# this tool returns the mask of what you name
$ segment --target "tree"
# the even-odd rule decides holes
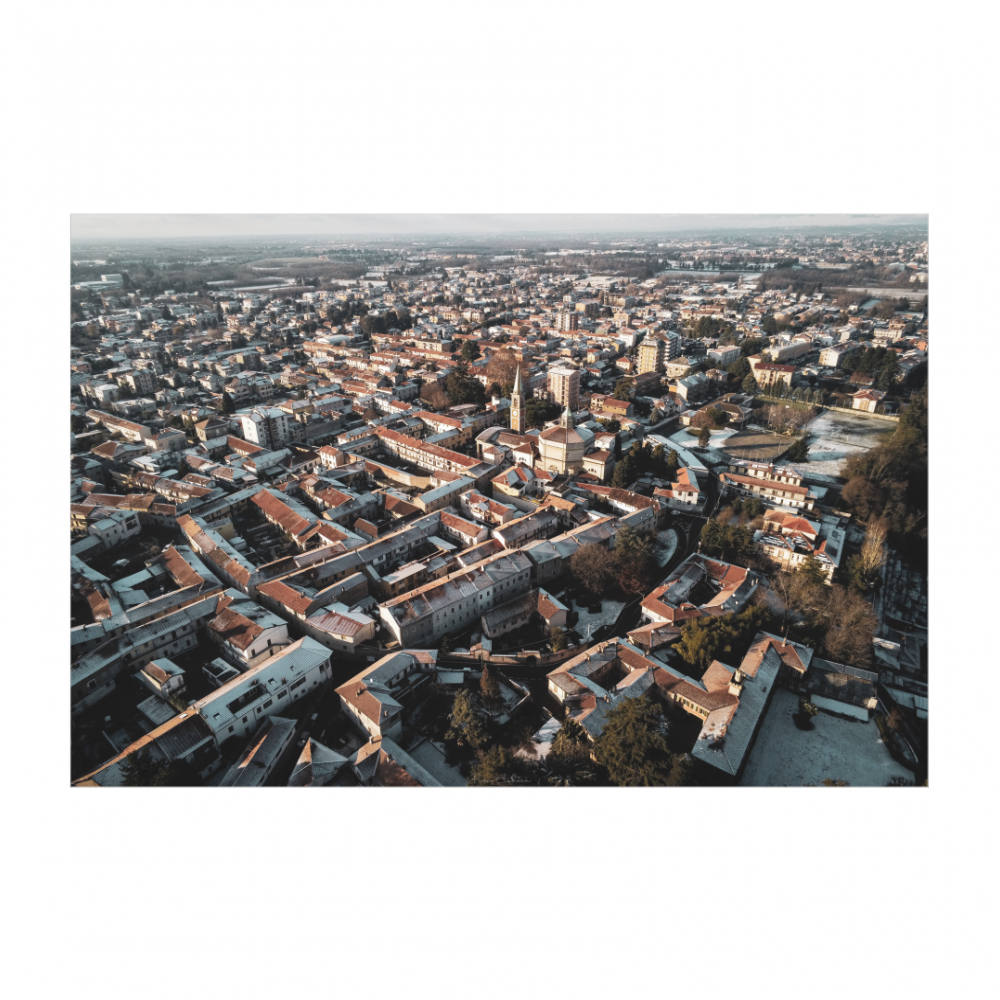
[[[611,782],[622,787],[635,786],[653,787],[680,785],[683,781],[685,768],[682,760],[671,753],[665,738],[665,727],[660,707],[644,696],[623,699],[607,713],[603,731],[594,744],[594,757],[607,771]]]
[[[612,477],[611,486],[615,488],[626,489],[635,479],[639,473],[636,460],[631,449],[616,466]]]
[[[562,411],[559,405],[540,398],[529,398],[525,404],[525,429],[541,428],[547,422],[559,416]]]
[[[641,533],[626,525],[621,525],[615,539],[614,559],[618,586],[627,594],[644,594],[650,587],[655,570],[652,552],[652,541],[649,535]]]
[[[767,627],[771,620],[771,613],[766,606],[749,606],[739,613],[720,616],[705,616],[687,620],[682,627],[682,634],[674,649],[685,663],[696,670],[705,671],[714,659],[730,660],[741,660],[753,638],[760,629]]]
[[[505,748],[497,743],[482,755],[472,769],[466,786],[506,786],[529,783],[523,772],[528,769]]]
[[[676,469],[679,464],[679,457],[677,451],[671,448],[667,458],[667,463],[668,469]]]
[[[570,562],[571,573],[581,587],[590,594],[598,595],[605,591],[612,579],[615,569],[615,560],[610,550],[600,544],[593,543],[581,546],[572,554]]]
[[[502,385],[513,385],[518,367],[524,365],[514,352],[507,347],[493,352],[490,356],[486,369],[486,375],[490,381],[494,381]]]
[[[749,361],[744,357],[740,357],[726,368],[729,374],[741,379],[752,373],[752,370]]]
[[[703,426],[698,437],[698,443],[700,447],[707,447],[710,440],[710,430],[708,426]]]
[[[200,777],[182,761],[160,762],[154,761],[149,750],[144,747],[124,758],[120,765],[124,785],[131,787],[147,786],[170,787],[197,785],[201,784]]]
[[[860,566],[866,581],[870,583],[877,575],[886,558],[886,544],[888,533],[888,522],[883,518],[876,518],[869,522],[865,538],[860,550]]]
[[[626,401],[630,401],[632,397],[632,393],[628,379],[622,378],[616,381],[613,392],[613,398],[617,400]]]
[[[829,596],[819,616],[825,628],[821,642],[820,649],[825,657],[838,662],[862,665],[869,663],[872,657],[872,643],[878,622],[871,605],[861,596],[836,585],[829,589]]]
[[[746,375],[741,384],[742,392],[748,395],[756,395],[760,390],[759,384],[752,372]]]
[[[715,519],[711,519],[706,522],[701,531],[700,536],[700,541],[702,548],[709,552],[720,551],[722,547],[723,533],[722,527]]]
[[[119,766],[123,777],[123,784],[130,787],[153,785],[162,768],[162,764],[153,760],[148,750],[143,748],[125,757]]]
[[[802,561],[796,569],[794,573],[799,574],[811,584],[823,584],[826,580],[826,572],[823,564],[814,556],[810,556]]]
[[[420,400],[433,410],[438,410],[447,409],[450,405],[449,398],[440,382],[435,381],[424,386],[421,390]]]
[[[721,407],[711,406],[708,411],[708,415],[711,427],[719,428],[725,425],[728,420],[728,414]]]
[[[465,365],[462,361],[459,370],[447,376],[445,380],[445,389],[452,406],[456,406],[471,403],[481,406],[485,403],[486,394],[484,386],[479,380],[462,375],[461,367]]]
[[[711,338],[716,339],[724,337],[732,332],[732,325],[718,318],[703,316],[692,326],[691,331],[692,337],[699,339]]]
[[[785,453],[783,458],[790,461],[797,462],[805,461],[807,459],[809,450],[808,438],[804,436],[796,440],[792,445]]]
[[[490,670],[488,665],[484,665],[480,681],[480,696],[484,706],[491,711],[502,703],[502,695],[500,683],[496,677]]]
[[[550,641],[551,647],[554,652],[559,652],[566,649],[568,643],[565,633],[561,627],[552,627],[550,634]]]
[[[592,779],[593,775],[588,773],[594,766],[591,760],[592,744],[586,731],[580,723],[570,718],[563,722],[552,742],[546,761],[550,769],[564,776],[574,778],[577,783],[589,783],[587,778]]]
[[[229,392],[224,391],[222,395],[222,412],[228,415],[236,413],[237,408],[233,399]]]
[[[864,522],[884,509],[886,498],[885,492],[864,476],[855,476],[849,480],[841,492],[840,502],[853,512]]]
[[[445,735],[445,740],[474,749],[482,749],[490,738],[480,715],[480,709],[472,692],[463,689],[456,694],[451,715],[451,724]]]
[[[481,352],[477,342],[473,340],[466,340],[462,347],[461,356],[467,361],[473,361],[481,358]]]

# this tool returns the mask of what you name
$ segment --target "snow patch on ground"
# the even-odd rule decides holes
[[[913,774],[894,760],[881,740],[875,721],[861,722],[841,718],[821,712],[813,718],[813,730],[800,731],[791,718],[798,709],[799,696],[787,690],[778,689],[763,721],[747,767],[740,784],[744,786],[788,786],[821,785],[826,778],[846,781],[852,786],[885,786],[894,776],[913,780]]]
[[[407,753],[444,785],[450,787],[466,787],[466,780],[461,774],[458,768],[446,763],[444,748],[428,740],[424,740]]]
[[[728,465],[731,460],[730,456],[724,452],[716,449],[713,445],[723,443],[723,439],[717,439],[716,435],[730,436],[733,432],[730,428],[722,431],[711,431],[713,446],[701,449],[697,444],[697,438],[687,434],[686,430],[670,436],[669,441],[690,451],[706,465]]]
[[[585,641],[588,634],[588,625],[590,626],[591,634],[603,625],[610,625],[614,623],[625,606],[625,602],[606,598],[601,601],[601,611],[591,612],[586,608],[560,595],[560,599],[572,611],[576,611],[579,617],[574,629]]]
[[[850,455],[866,451],[878,444],[883,434],[893,429],[890,424],[869,418],[825,410],[809,424],[808,429],[810,443],[807,461],[799,465],[811,476],[817,473],[838,477],[843,460]]]
[[[676,552],[678,541],[677,532],[673,529],[666,529],[657,533],[657,543],[658,547],[657,558],[658,563],[661,568],[666,565]]]

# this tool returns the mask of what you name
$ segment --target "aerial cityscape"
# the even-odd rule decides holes
[[[928,220],[823,219],[778,225],[697,222],[662,231],[533,228],[501,233],[428,228],[429,232],[72,238],[70,271],[71,511],[71,784],[78,787],[163,786],[275,787],[918,786],[928,782]]]

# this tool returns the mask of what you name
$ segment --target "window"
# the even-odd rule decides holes
[[[229,726],[228,728],[228,732],[230,733],[234,732],[234,726]]]

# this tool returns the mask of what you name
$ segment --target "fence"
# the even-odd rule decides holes
[[[822,409],[866,417],[870,417],[897,422],[900,420],[900,416],[896,414],[875,413],[868,411],[851,408],[831,406],[824,405]]]
[[[506,664],[523,666],[527,665],[550,666],[571,658],[587,648],[585,644],[576,645],[559,652],[545,653],[528,649],[523,649],[515,652],[495,653],[485,650],[465,653],[455,652],[444,654],[448,660],[458,660],[471,663],[488,663],[502,666]]]

